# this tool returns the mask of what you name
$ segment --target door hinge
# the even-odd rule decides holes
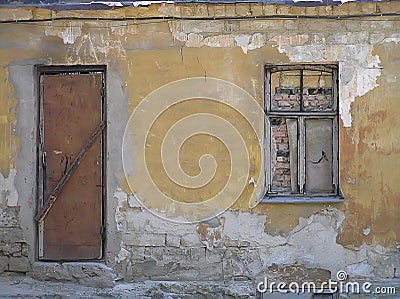
[[[47,166],[47,155],[46,151],[43,151],[42,158],[42,162],[43,166]]]
[[[104,243],[106,236],[106,230],[104,225],[102,225],[101,228],[101,238]]]

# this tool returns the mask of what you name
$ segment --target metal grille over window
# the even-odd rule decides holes
[[[309,198],[320,196],[338,196],[338,134],[337,130],[338,114],[337,65],[297,65],[295,66],[272,66],[266,68],[266,106],[267,124],[266,137],[267,141],[266,156],[267,165],[266,174],[268,186],[267,193],[268,197],[291,196]]]

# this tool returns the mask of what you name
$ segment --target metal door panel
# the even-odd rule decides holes
[[[43,178],[44,182],[43,199],[47,198],[65,174],[96,128],[103,119],[103,73],[80,74],[76,73],[46,74],[41,75],[41,90],[43,138]],[[58,194],[56,199],[39,226],[39,231],[43,240],[39,240],[40,250],[40,258],[48,260],[76,260],[99,259],[102,254],[102,237],[103,159],[103,137],[101,133],[90,146],[69,179]]]

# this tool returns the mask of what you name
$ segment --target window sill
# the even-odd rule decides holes
[[[264,196],[260,203],[269,203],[273,204],[290,203],[342,203],[344,202],[344,198],[340,196],[317,196],[313,197],[309,196],[298,197],[292,196]]]

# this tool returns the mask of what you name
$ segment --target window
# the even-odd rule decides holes
[[[266,66],[265,98],[266,120],[266,179],[267,185],[266,202],[276,201],[280,202],[289,200],[298,201],[308,200],[339,201],[338,170],[338,79],[338,70],[336,65],[304,65],[288,66]]]

